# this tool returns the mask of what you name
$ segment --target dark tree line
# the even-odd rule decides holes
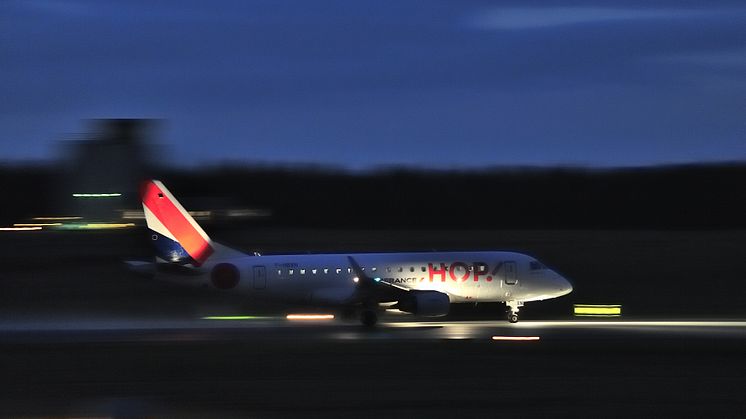
[[[540,168],[473,171],[426,171],[395,169],[375,172],[357,173],[313,167],[226,167],[192,170],[159,169],[150,171],[163,180],[185,203],[192,202],[204,207],[248,207],[269,209],[273,215],[263,223],[282,226],[360,228],[512,228],[711,229],[746,228],[746,164],[692,165],[626,169]],[[2,219],[7,223],[32,214],[53,213],[58,203],[54,199],[58,175],[54,167],[0,168],[0,186],[3,192]],[[127,202],[128,206],[136,207],[138,202]]]

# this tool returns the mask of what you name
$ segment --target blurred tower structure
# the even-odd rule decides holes
[[[150,139],[156,124],[154,120],[132,119],[103,119],[91,121],[92,128],[85,138],[68,142],[65,176],[59,191],[68,214],[82,216],[87,219],[105,221],[119,218],[121,209],[139,208],[138,186],[149,170],[150,166],[147,158]]]

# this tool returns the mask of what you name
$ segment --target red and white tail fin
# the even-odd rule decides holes
[[[147,225],[151,231],[158,258],[166,262],[182,264],[182,265],[191,264],[195,266],[201,266],[215,251],[215,245],[203,230],[162,183],[156,180],[150,180],[143,183],[140,192]]]

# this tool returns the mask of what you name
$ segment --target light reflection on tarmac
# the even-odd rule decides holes
[[[87,318],[16,320],[0,320],[0,343],[86,341],[104,342],[151,341],[281,340],[286,339],[331,340],[445,340],[456,339],[487,340],[495,336],[540,336],[542,341],[555,340],[682,338],[704,338],[721,337],[746,339],[746,321],[726,320],[715,321],[603,320],[522,321],[514,325],[501,320],[461,321],[432,321],[384,320],[376,328],[366,328],[353,322],[321,320],[290,321],[280,317],[259,317],[245,320],[220,321],[201,319],[121,319]]]

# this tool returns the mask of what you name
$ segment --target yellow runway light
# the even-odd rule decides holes
[[[573,313],[576,316],[589,316],[610,317],[614,317],[621,316],[621,305],[602,305],[580,304],[574,304],[573,307],[574,308]]]
[[[286,316],[287,320],[329,320],[334,319],[334,314],[289,314]]]
[[[536,341],[540,340],[540,336],[492,336],[492,340],[499,341]]]
[[[0,231],[35,231],[42,230],[42,227],[38,226],[33,226],[31,227],[0,227]]]
[[[14,227],[35,227],[54,226],[58,226],[63,225],[60,223],[14,223]]]
[[[113,229],[133,227],[136,225],[133,223],[90,223],[82,225],[82,228],[91,229]]]

